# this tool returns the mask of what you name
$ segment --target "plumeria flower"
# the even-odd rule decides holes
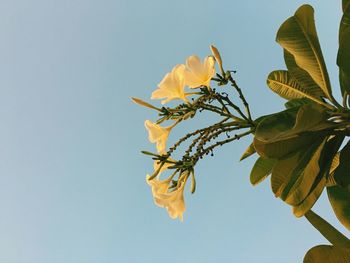
[[[189,56],[186,62],[187,69],[185,72],[185,84],[191,88],[197,88],[201,86],[205,86],[209,88],[211,79],[214,76],[215,72],[215,59],[211,56],[209,56],[205,58],[203,63],[201,63],[200,57],[196,56]]]
[[[145,121],[145,126],[149,133],[149,141],[152,143],[156,143],[157,150],[159,154],[164,154],[165,152],[167,139],[171,130],[176,124],[176,123],[170,126],[166,127],[162,127],[159,125],[148,120]]]
[[[169,188],[169,185],[171,181],[171,179],[170,177],[164,180],[160,180],[159,178],[149,179],[152,177],[148,175],[146,177],[147,184],[148,183],[151,187],[152,194],[154,198],[158,197],[159,195],[166,194]],[[156,201],[155,199],[155,203],[158,205]]]
[[[159,206],[167,209],[169,216],[173,219],[179,218],[183,222],[183,214],[186,208],[185,205],[183,193],[187,178],[188,178],[188,172],[186,172],[180,176],[179,183],[178,187],[174,191],[168,192],[169,188],[169,184],[173,176],[171,176],[165,180],[160,180],[156,178],[152,180],[148,180],[149,176],[147,176],[147,183],[151,186],[152,192],[154,199],[155,204]]]
[[[159,84],[157,90],[153,91],[152,96],[151,94],[151,99],[165,99],[160,102],[163,104],[175,99],[181,99],[186,102],[189,100],[185,97],[189,95],[187,94],[186,94],[184,89],[185,87],[184,75],[185,69],[185,65],[181,64],[182,65],[177,65],[173,68],[171,72],[166,74],[166,75],[163,79]]]

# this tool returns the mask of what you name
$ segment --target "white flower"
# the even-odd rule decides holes
[[[170,181],[171,183],[171,179],[169,178],[168,178],[164,180],[160,180],[159,178],[155,178],[151,180],[149,180],[150,176],[148,175],[147,174],[146,179],[147,183],[151,186],[152,196],[153,194],[154,198],[159,196],[160,195],[167,193],[169,186]],[[158,205],[156,201],[155,199],[155,203]]]
[[[187,59],[186,63],[187,69],[185,72],[185,84],[189,86],[191,88],[197,88],[201,86],[205,86],[209,88],[211,79],[214,76],[215,72],[215,59],[211,56],[206,57],[204,60],[203,65],[201,62],[199,57],[197,56],[191,56]]]
[[[158,206],[166,208],[170,217],[173,219],[179,218],[182,222],[183,220],[183,213],[185,212],[186,208],[183,195],[185,183],[182,183],[177,189],[169,193],[169,192],[155,196],[154,197],[155,202]]]
[[[148,120],[145,121],[145,126],[149,133],[149,141],[152,143],[156,143],[157,150],[159,154],[165,154],[166,144],[170,131],[175,126],[173,125],[167,127],[163,127]]]
[[[188,173],[181,175],[179,181],[179,185],[174,191],[168,192],[170,183],[172,178],[172,176],[165,180],[160,180],[156,178],[149,180],[149,174],[146,178],[147,182],[151,187],[154,200],[155,204],[159,206],[167,209],[169,216],[173,219],[179,218],[183,222],[183,214],[186,210],[183,193],[186,182],[188,175]]]
[[[186,102],[188,102],[184,89],[185,85],[184,79],[185,65],[181,64],[182,65],[177,65],[173,68],[171,72],[166,74],[166,75],[163,79],[159,84],[157,90],[153,91],[152,96],[151,94],[151,99],[165,99],[160,103],[164,104],[172,100],[177,99],[181,99]]]

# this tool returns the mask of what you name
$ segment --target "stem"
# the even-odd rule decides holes
[[[206,104],[202,104],[201,107],[202,109],[214,112],[222,116],[223,116],[227,117],[232,118],[232,115],[231,114],[227,114],[220,110],[221,109],[216,109],[216,107],[211,105]]]
[[[235,140],[239,140],[241,138],[254,132],[252,129],[248,131],[243,133],[234,135],[234,137],[224,140],[216,142],[216,143],[208,147],[203,149],[198,155],[196,159],[197,159],[196,161],[200,158],[212,151],[215,148],[219,146],[221,146],[227,143],[231,142]]]
[[[207,130],[212,129],[218,127],[223,127],[236,125],[239,123],[235,122],[229,122],[225,123],[228,119],[229,121],[229,117],[222,119],[221,121],[210,126],[205,128],[199,129],[193,132],[187,134],[181,138],[171,147],[170,146],[168,153],[167,151],[167,155],[171,156],[171,153],[175,151],[179,145],[191,137],[206,131]]]
[[[326,238],[329,242],[336,246],[349,247],[350,247],[350,240],[335,228],[329,223],[321,217],[311,210],[309,210],[305,215],[306,219]]]
[[[248,122],[252,122],[252,120],[248,119],[250,118],[246,116],[240,109],[237,105],[236,105],[228,98],[219,94],[218,93],[216,97],[219,101],[220,99],[228,103],[241,117]]]
[[[217,98],[219,102],[222,106],[225,111],[229,114],[232,115],[225,104],[220,97],[220,96]]]
[[[220,127],[211,131],[211,134],[209,133],[206,134],[206,137],[202,138],[198,145],[197,150],[197,152],[203,152],[204,150],[204,145],[205,145],[213,139],[215,139],[220,135],[223,133],[226,133],[241,129],[242,128],[248,128],[246,127],[234,126],[236,127],[230,127],[226,128],[224,127]]]
[[[252,119],[250,111],[249,105],[244,96],[241,89],[239,87],[236,82],[232,77],[230,74],[229,79],[230,83],[231,81],[231,86],[233,86],[235,88],[239,95],[239,97],[242,101],[243,103],[245,108],[248,115],[249,120],[253,121],[252,120]]]

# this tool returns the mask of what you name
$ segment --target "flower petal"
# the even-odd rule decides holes
[[[187,68],[195,70],[200,69],[201,65],[201,62],[199,57],[195,55],[191,55],[193,56],[188,57],[186,61],[186,64]]]
[[[185,85],[184,81],[184,77],[185,65],[181,64],[175,66],[170,73],[167,73],[160,83],[158,85],[158,89],[152,92],[151,99],[166,99],[160,103],[164,104],[172,100],[177,99],[181,99],[185,101],[186,102],[188,102],[184,89]]]
[[[205,86],[209,87],[211,79],[215,73],[215,59],[211,56],[206,57],[203,63],[203,65],[200,60],[197,56],[191,56],[187,59],[186,64],[188,69],[185,73],[185,84],[189,86],[191,88],[197,88],[201,86]]]
[[[152,143],[156,143],[157,150],[159,154],[165,154],[166,144],[170,131],[175,126],[173,125],[167,127],[163,127],[148,120],[145,121],[145,126],[149,133],[149,141]]]

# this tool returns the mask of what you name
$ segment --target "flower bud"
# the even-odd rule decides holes
[[[210,45],[210,48],[213,55],[220,68],[221,74],[224,75],[224,71],[222,65],[222,61],[221,56],[218,50],[214,45]]]
[[[138,98],[132,97],[131,96],[132,101],[137,104],[142,106],[157,110],[157,111],[161,111],[162,110],[158,108]]]

